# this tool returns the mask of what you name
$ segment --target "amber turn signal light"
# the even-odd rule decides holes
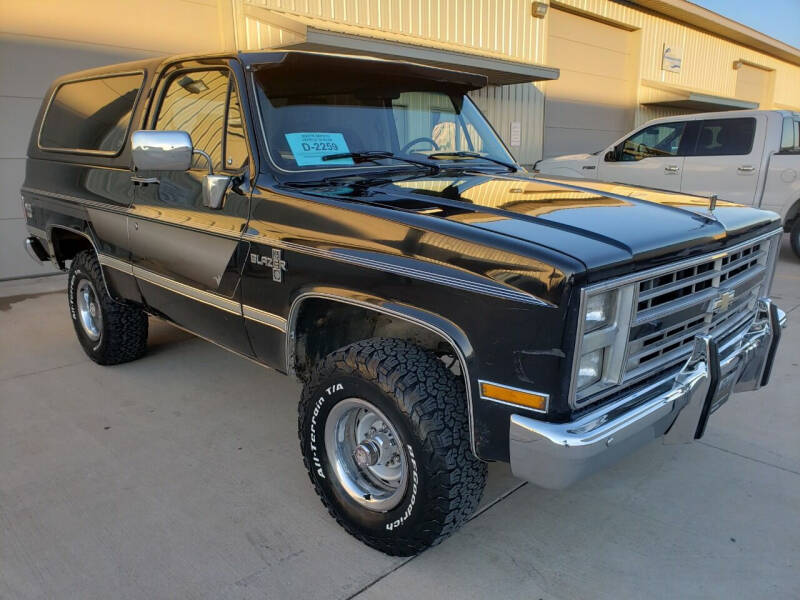
[[[480,393],[482,398],[518,405],[544,412],[547,408],[548,396],[486,382],[480,382]]]

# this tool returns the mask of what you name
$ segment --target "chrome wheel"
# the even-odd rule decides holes
[[[76,290],[76,302],[79,321],[84,332],[90,340],[95,341],[99,340],[101,336],[102,326],[102,315],[97,294],[91,282],[87,279],[81,279]]]
[[[329,462],[336,477],[348,496],[360,505],[374,511],[385,512],[397,506],[403,498],[408,482],[408,461],[400,439],[395,428],[389,419],[371,403],[359,398],[347,398],[337,403],[330,412],[325,425],[325,447]]]

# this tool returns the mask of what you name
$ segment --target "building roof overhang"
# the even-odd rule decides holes
[[[651,99],[642,103],[651,106],[663,106],[700,112],[752,109],[760,108],[758,103],[734,98],[713,95],[656,81],[642,80],[642,85],[656,90]]]
[[[429,40],[422,46],[422,40],[403,34],[382,32],[368,28],[297,15],[289,15],[261,7],[246,6],[246,15],[266,24],[291,31],[290,40],[278,47],[282,49],[357,55],[367,55],[386,59],[406,61],[485,76],[489,85],[504,85],[558,79],[559,69],[540,64],[517,61],[496,54],[492,55],[466,50],[462,47]]]

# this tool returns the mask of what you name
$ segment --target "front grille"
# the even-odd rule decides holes
[[[690,353],[694,337],[699,334],[709,334],[721,344],[749,323],[755,314],[755,306],[768,270],[770,239],[765,239],[738,248],[733,252],[697,263],[689,267],[663,273],[637,283],[637,299],[627,346],[624,381],[633,379],[683,359]]]
[[[632,287],[633,305],[630,327],[622,353],[620,348],[622,370],[617,382],[599,382],[576,394],[571,402],[577,408],[619,396],[644,381],[650,381],[657,375],[668,373],[677,368],[689,357],[696,335],[710,335],[716,340],[722,360],[735,350],[738,338],[749,326],[755,317],[757,299],[765,293],[764,284],[772,269],[778,234],[773,234],[703,257],[682,261],[674,266],[655,269],[601,285],[607,289]]]

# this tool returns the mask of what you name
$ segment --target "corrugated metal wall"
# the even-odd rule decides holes
[[[521,143],[519,147],[508,147],[512,154],[522,164],[531,165],[542,156],[544,95],[538,84],[520,84],[505,86],[491,86],[469,94],[494,127],[502,139],[509,143],[512,122],[519,122],[521,127]]]
[[[735,61],[743,60],[774,71],[774,95],[771,104],[761,108],[771,108],[775,105],[800,108],[800,67],[785,62],[720,37],[624,4],[605,0],[554,0],[553,4],[594,15],[602,19],[641,29],[640,79],[658,81],[699,91],[718,96],[735,97],[736,91],[737,72],[733,67]],[[661,57],[665,43],[683,48],[683,62],[680,74],[661,70]],[[670,116],[675,109],[640,106],[637,111],[636,124],[661,116]],[[640,88],[640,94],[646,88]]]

